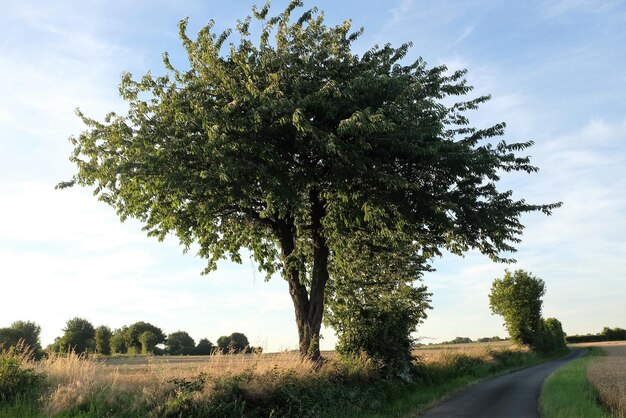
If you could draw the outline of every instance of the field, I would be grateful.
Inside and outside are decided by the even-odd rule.
[[[617,342],[595,343],[593,345],[601,348],[608,355],[600,358],[589,366],[587,373],[587,377],[596,389],[601,401],[614,416],[622,417],[626,417],[626,341]]]
[[[481,379],[538,362],[542,359],[526,351],[502,343],[490,344],[485,343],[421,348],[415,352],[419,358],[419,380],[405,384],[391,383],[380,378],[380,369],[366,358],[341,360],[331,352],[324,353],[328,361],[318,370],[314,371],[311,364],[303,363],[296,352],[238,355],[223,355],[195,357],[113,357],[102,359],[87,359],[74,355],[54,357],[37,362],[28,361],[24,364],[45,376],[37,395],[22,399],[16,405],[0,408],[0,417],[21,416],[114,416],[118,417],[163,416],[316,416],[401,416],[422,410],[454,390]]]

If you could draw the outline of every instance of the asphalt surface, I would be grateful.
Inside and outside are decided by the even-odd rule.
[[[538,410],[538,402],[543,382],[553,372],[570,361],[583,355],[584,350],[573,349],[570,354],[561,359],[548,362],[519,371],[498,377],[472,386],[454,395],[442,403],[424,413],[420,418],[535,418],[539,417]]]

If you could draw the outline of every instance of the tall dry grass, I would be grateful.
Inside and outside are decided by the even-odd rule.
[[[328,400],[342,398],[346,408],[353,408],[357,415],[368,401],[372,405],[386,403],[388,394],[378,393],[381,386],[377,365],[365,358],[348,361],[337,358],[333,353],[326,353],[327,360],[320,368],[302,360],[297,352],[177,357],[112,357],[101,359],[72,354],[52,356],[29,364],[45,377],[45,388],[38,399],[46,417],[65,412],[82,413],[96,409],[117,416],[184,416],[189,410],[200,416],[241,416],[237,408],[244,407],[258,412],[279,409],[277,416],[302,416],[303,411],[317,417],[317,409]],[[523,350],[500,345],[458,346],[452,348],[416,350],[425,382],[437,383],[464,374],[474,375],[480,369],[496,364],[507,368],[507,362],[521,362]],[[225,405],[229,410],[215,410]]]
[[[244,374],[252,377],[247,387],[261,398],[265,392],[270,392],[274,383],[280,384],[280,379],[273,380],[270,376],[288,372],[292,380],[305,381],[314,374],[332,373],[337,366],[336,361],[331,359],[315,371],[312,363],[301,359],[297,351],[273,354],[243,354],[183,357],[185,356],[147,357],[116,357],[105,359],[90,358],[72,353],[65,355],[54,355],[40,361],[35,367],[46,376],[46,382],[49,389],[42,398],[46,414],[52,416],[61,412],[71,410],[93,401],[94,395],[104,399],[104,404],[115,403],[115,397],[121,395],[131,404],[130,408],[141,410],[168,403],[172,397],[176,397],[181,383],[198,381],[199,377],[204,384],[192,395],[196,401],[209,398],[219,389],[221,379]],[[362,369],[354,372],[362,377],[375,371],[373,365],[368,365],[368,359],[361,359]]]
[[[609,409],[612,414],[619,417],[626,417],[626,343],[620,342],[621,343],[603,344],[594,343],[595,346],[600,346],[608,355],[591,364],[587,371],[587,378],[597,390],[599,394],[601,402]]]

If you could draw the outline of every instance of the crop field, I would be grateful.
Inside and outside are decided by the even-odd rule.
[[[600,347],[606,352],[607,356],[599,358],[598,360],[590,365],[587,371],[587,378],[597,390],[601,401],[611,412],[615,416],[622,417],[626,417],[626,342],[620,341],[618,342],[592,343],[586,345],[591,345]]]
[[[246,370],[263,371],[275,369],[307,369],[302,363],[297,351],[287,351],[278,353],[223,355],[201,356],[121,356],[107,357],[99,361],[105,374],[114,374],[118,376],[144,375],[148,374],[157,375],[170,375],[178,377],[190,374],[206,373],[210,376],[216,376],[224,374],[235,374]],[[508,349],[519,349],[509,342],[493,342],[491,343],[474,343],[424,346],[416,349],[412,352],[419,360],[427,364],[441,362],[444,358],[459,354],[489,360],[490,352]],[[323,357],[332,361],[336,356],[334,351],[322,351]]]

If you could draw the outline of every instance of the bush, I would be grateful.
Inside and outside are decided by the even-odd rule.
[[[23,345],[19,344],[5,350],[0,347],[0,401],[10,401],[14,399],[18,396],[27,396],[35,392],[43,378],[41,374],[37,373],[30,363],[32,357],[31,352],[26,349]]]
[[[421,260],[414,260],[415,249],[410,239],[400,235],[377,239],[376,243],[371,243],[369,234],[357,235],[345,238],[342,249],[332,262],[334,279],[329,286],[326,303],[326,324],[334,328],[338,335],[337,352],[342,355],[355,356],[363,354],[380,364],[382,373],[389,379],[412,380],[412,351],[415,341],[412,334],[426,317],[426,310],[430,308],[430,294],[425,286],[419,284],[424,266]]]
[[[560,352],[566,350],[565,337],[565,333],[563,332],[561,322],[554,318],[549,318],[542,321],[538,335],[536,338],[535,347],[537,351],[547,354]]]

